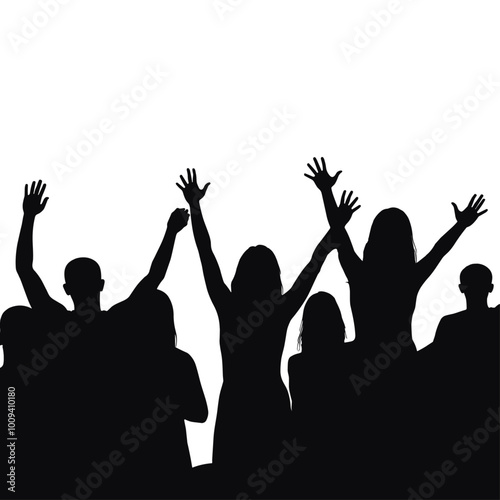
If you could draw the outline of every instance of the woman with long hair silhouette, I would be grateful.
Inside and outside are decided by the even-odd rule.
[[[356,469],[356,463],[352,460],[359,455],[355,437],[357,431],[353,426],[353,416],[357,397],[349,383],[348,377],[351,369],[353,343],[345,343],[345,326],[338,304],[333,296],[325,292],[318,292],[309,298],[304,308],[298,343],[301,347],[301,352],[291,357],[288,362],[289,382],[295,433],[300,441],[307,449],[297,464],[300,470],[297,474],[293,490],[296,498],[347,498],[350,492],[350,473]],[[338,472],[332,481],[332,469]]]
[[[411,323],[419,290],[466,229],[488,210],[480,211],[485,201],[482,195],[477,198],[475,194],[462,212],[453,202],[456,224],[441,237],[429,253],[418,262],[410,222],[404,211],[392,208],[381,211],[373,222],[362,260],[355,252],[345,226],[354,211],[360,207],[354,207],[357,198],[351,201],[352,192],[346,197],[345,190],[338,206],[331,190],[339,174],[332,177],[328,174],[324,158],[321,165],[315,157],[315,167],[308,165],[312,175],[306,174],[316,185],[321,192],[334,239],[338,242],[339,260],[349,282],[351,307],[355,326],[357,359],[353,366],[352,385],[359,398],[358,426],[366,460],[362,469],[371,487],[367,494],[398,498],[407,493],[406,489],[411,479],[410,473],[418,444],[416,431],[418,427],[419,403],[416,390],[420,369],[425,369],[419,362],[411,335]]]
[[[246,480],[257,468],[278,457],[291,425],[291,412],[288,394],[280,373],[280,365],[288,324],[306,299],[327,255],[334,249],[328,232],[315,250],[310,261],[288,293],[283,293],[279,266],[273,251],[261,245],[251,247],[242,255],[230,288],[224,283],[218,263],[212,250],[210,238],[200,208],[200,201],[205,194],[209,184],[200,189],[197,183],[196,171],[187,170],[187,180],[181,175],[181,184],[177,184],[191,208],[193,231],[201,262],[208,293],[218,314],[220,326],[220,344],[223,366],[223,383],[220,394],[214,439],[213,463],[232,470],[238,467]]]
[[[355,252],[345,226],[346,221],[359,206],[354,208],[350,198],[351,194],[345,199],[345,191],[338,206],[331,190],[340,172],[333,177],[328,174],[325,162],[322,157],[322,167],[314,157],[315,168],[308,164],[313,175],[305,174],[308,178],[312,179],[322,194],[327,216],[336,240],[339,242],[339,260],[350,284],[351,304],[355,325],[357,342],[368,346],[379,345],[381,341],[392,341],[397,339],[398,334],[405,332],[411,335],[411,321],[418,293],[421,287],[434,271],[445,255],[450,251],[467,227],[471,226],[486,210],[479,212],[485,201],[482,195],[478,198],[474,195],[466,208],[462,211],[453,203],[457,223],[441,238],[424,258],[418,261],[410,221],[402,209],[390,208],[381,211],[374,219],[362,259]]]

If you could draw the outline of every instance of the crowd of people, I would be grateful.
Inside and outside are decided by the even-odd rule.
[[[456,221],[424,258],[417,260],[411,224],[403,210],[387,208],[375,216],[362,258],[355,251],[345,226],[360,207],[351,191],[336,198],[332,192],[341,172],[329,175],[324,159],[314,159],[307,174],[321,193],[330,228],[312,252],[310,260],[288,292],[283,291],[279,265],[273,252],[262,244],[248,248],[240,258],[233,280],[226,285],[213,249],[200,202],[210,184],[199,187],[196,170],[188,170],[177,184],[190,208],[174,210],[149,272],[126,300],[103,312],[99,298],[105,284],[98,264],[90,258],[77,258],[66,265],[64,290],[75,304],[71,312],[51,297],[33,266],[33,230],[36,217],[46,208],[45,185],[40,181],[25,186],[24,214],[16,255],[16,268],[31,307],[14,306],[3,313],[0,324],[0,343],[4,346],[5,362],[0,372],[6,387],[16,387],[18,440],[16,457],[17,485],[15,494],[20,498],[434,498],[499,498],[499,355],[500,309],[488,307],[488,295],[493,288],[491,271],[482,264],[471,264],[460,273],[460,289],[466,300],[466,310],[441,319],[434,342],[418,352],[412,339],[412,319],[419,291],[467,228],[485,213],[483,196],[474,196],[462,211],[453,203]],[[167,272],[177,235],[190,219],[209,297],[219,318],[223,381],[218,402],[211,464],[192,468],[184,421],[205,422],[209,412],[196,366],[190,355],[177,348],[173,306],[168,296],[158,289]],[[335,250],[348,281],[356,340],[346,343],[344,322],[335,298],[327,292],[309,294],[327,256]],[[302,351],[288,360],[290,396],[279,372],[289,323],[305,303],[298,342]]]

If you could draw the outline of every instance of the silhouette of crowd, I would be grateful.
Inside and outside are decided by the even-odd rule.
[[[87,257],[76,258],[66,265],[64,289],[75,305],[71,312],[51,297],[33,266],[33,235],[35,218],[46,208],[45,185],[40,181],[25,186],[22,223],[16,254],[16,268],[30,306],[14,306],[3,313],[0,323],[0,340],[6,357],[0,373],[6,388],[16,388],[16,478],[15,497],[20,498],[451,498],[499,498],[499,366],[500,306],[489,308],[487,295],[493,290],[492,275],[486,265],[470,264],[460,274],[460,290],[466,299],[466,310],[441,319],[433,342],[418,352],[412,338],[412,318],[420,289],[461,236],[483,213],[484,197],[474,195],[462,211],[453,203],[456,222],[419,261],[409,218],[401,209],[387,208],[375,216],[361,259],[353,248],[346,226],[359,207],[352,191],[335,198],[333,190],[341,172],[329,175],[324,159],[315,159],[305,176],[312,180],[321,194],[330,227],[291,288],[284,292],[276,254],[262,244],[251,247],[242,254],[230,285],[224,282],[200,205],[210,183],[200,187],[195,169],[187,171],[177,184],[190,208],[173,211],[159,248],[146,275],[125,300],[104,311],[99,300],[104,284],[98,263]],[[209,412],[195,362],[189,354],[177,348],[174,306],[167,295],[158,289],[168,270],[177,234],[187,226],[190,219],[209,297],[220,321],[219,340],[223,371],[214,435],[212,463],[192,468],[184,421],[205,423]],[[349,284],[356,339],[347,343],[343,315],[334,297],[324,291],[308,296],[327,258],[335,250]],[[298,341],[301,352],[288,359],[289,393],[281,377],[280,368],[289,323],[305,303]]]

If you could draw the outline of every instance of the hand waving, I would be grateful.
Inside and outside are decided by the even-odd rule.
[[[343,191],[340,203],[335,213],[335,219],[340,225],[345,226],[350,220],[354,212],[358,210],[362,205],[354,206],[358,200],[358,196],[351,201],[351,200],[353,194],[352,190],[346,198],[345,196],[347,191]]]
[[[456,204],[452,202],[454,208],[455,214],[456,219],[458,223],[466,227],[470,226],[482,215],[488,211],[487,209],[479,212],[485,201],[483,195],[480,195],[476,201],[476,194],[471,199],[467,207],[462,211],[459,210]]]
[[[192,208],[192,206],[198,207],[199,201],[204,197],[210,183],[207,183],[201,190],[197,183],[196,169],[192,169],[192,175],[190,169],[187,169],[187,182],[181,174],[180,179],[182,182],[182,186],[178,183],[175,184],[180,188],[183,193],[186,200]]]
[[[186,209],[176,208],[172,213],[169,219],[168,224],[168,228],[171,229],[177,233],[181,231],[187,225],[189,218],[189,213]]]
[[[326,164],[324,159],[322,156],[321,160],[322,164],[322,169],[318,161],[315,157],[314,162],[317,170],[314,169],[309,163],[307,164],[313,175],[305,174],[304,175],[313,181],[316,185],[320,191],[326,191],[332,188],[335,184],[341,172],[342,171],[338,171],[332,178],[328,173],[326,169]]]
[[[35,180],[32,182],[30,190],[28,194],[28,184],[25,185],[25,194],[23,204],[23,210],[26,215],[34,217],[38,214],[43,211],[45,207],[48,200],[48,196],[42,201],[43,194],[46,188],[46,184],[42,184],[40,179],[37,184]]]

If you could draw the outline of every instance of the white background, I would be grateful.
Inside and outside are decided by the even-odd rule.
[[[482,78],[500,82],[500,5],[497,0],[387,0],[367,1],[335,0],[133,0],[71,0],[52,8],[51,17],[43,14],[42,1],[1,0],[0,9],[1,58],[0,99],[1,166],[0,199],[0,310],[27,302],[14,267],[15,248],[22,217],[23,185],[31,180],[44,179],[50,201],[35,225],[35,266],[53,297],[71,309],[71,300],[63,292],[63,269],[70,259],[88,255],[99,262],[108,285],[103,298],[104,309],[125,298],[146,272],[161,240],[171,210],[187,206],[175,183],[188,166],[197,168],[200,181],[213,181],[204,215],[225,280],[229,285],[242,252],[250,245],[265,244],[276,253],[287,290],[328,227],[319,192],[303,174],[314,156],[325,156],[330,171],[343,170],[335,191],[354,189],[363,205],[348,226],[356,250],[361,256],[373,218],[381,209],[393,206],[403,209],[411,220],[420,259],[454,223],[452,200],[463,209],[473,193],[484,193],[489,211],[468,230],[421,290],[413,322],[415,343],[421,348],[432,340],[440,316],[464,309],[465,301],[455,288],[461,268],[473,262],[487,264],[498,277],[498,184],[500,121],[500,86],[479,102],[472,98]],[[179,348],[188,352],[196,362],[209,405],[210,417],[205,424],[187,424],[193,465],[210,462],[218,394],[222,380],[217,317],[207,295],[190,226],[179,235],[170,268],[162,286],[174,303]],[[312,291],[328,290],[337,298],[347,324],[349,341],[354,337],[346,280],[333,253]],[[443,129],[447,138],[392,190],[385,174],[397,171],[401,155],[408,159],[418,140],[430,138],[436,127]],[[73,169],[57,174],[53,164],[66,162],[68,147],[75,148],[106,117],[114,127]],[[295,353],[301,312],[290,325],[281,369],[287,384],[287,359]],[[136,90],[148,73],[147,67],[169,73],[155,89]],[[280,132],[265,131],[277,110],[293,116]],[[264,142],[252,155],[247,137],[260,135]],[[472,111],[459,120],[453,106],[465,103]],[[131,92],[139,101],[130,106],[116,103]],[[221,174],[230,162],[238,173]],[[490,297],[490,306],[499,303],[496,289]],[[140,342],[140,331],[132,341]]]

